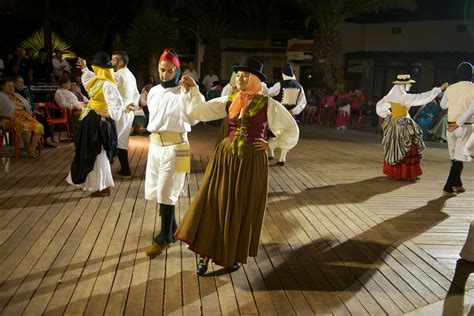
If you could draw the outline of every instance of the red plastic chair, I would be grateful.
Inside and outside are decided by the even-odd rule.
[[[52,137],[54,138],[55,125],[60,125],[59,135],[58,139],[60,142],[60,138],[62,130],[62,126],[66,126],[67,135],[67,139],[70,140],[72,139],[69,124],[69,116],[68,114],[69,110],[56,105],[50,102],[46,102],[42,103],[35,103],[39,109],[43,105],[46,112],[48,124],[50,125]],[[54,117],[53,113],[57,113],[61,113],[60,117]]]
[[[3,124],[0,124],[0,131],[1,135],[0,140],[0,155],[2,154],[3,150],[3,143],[4,137],[8,144],[8,139],[7,134],[11,134],[10,135],[12,139],[14,150],[14,157],[15,159],[19,159],[20,155],[20,135],[18,135],[14,129],[14,125],[13,118],[10,118],[10,122],[8,126],[3,126]]]

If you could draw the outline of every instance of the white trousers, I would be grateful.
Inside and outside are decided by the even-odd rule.
[[[121,149],[128,150],[129,138],[132,127],[132,125],[134,118],[134,113],[132,112],[123,112],[120,119],[116,122],[117,133],[118,141],[118,148]]]
[[[176,172],[175,153],[175,145],[165,146],[159,146],[151,142],[149,146],[149,149],[147,161],[145,183],[145,198],[148,200],[152,200],[162,204],[175,205],[184,186],[186,176],[186,172],[178,173]]]
[[[471,160],[470,156],[466,154],[465,149],[467,143],[472,133],[472,125],[467,125],[467,124],[457,128],[454,132],[447,131],[447,138],[449,153],[452,160],[456,160],[466,162],[470,162]]]

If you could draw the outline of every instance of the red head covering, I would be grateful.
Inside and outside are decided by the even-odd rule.
[[[169,48],[171,49],[165,49],[160,57],[159,62],[159,63],[163,61],[168,61],[174,64],[178,69],[180,68],[180,64],[179,59],[176,53],[173,48]]]

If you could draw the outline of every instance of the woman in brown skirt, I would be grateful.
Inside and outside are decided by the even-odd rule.
[[[205,172],[199,191],[193,200],[176,233],[176,237],[189,245],[189,249],[200,255],[197,267],[197,274],[202,275],[206,272],[208,263],[211,258],[216,264],[226,267],[231,271],[239,269],[242,263],[246,263],[248,257],[257,255],[267,198],[268,168],[267,151],[270,147],[263,139],[267,125],[277,136],[276,146],[289,150],[296,145],[299,135],[299,130],[291,114],[279,103],[261,93],[262,82],[266,80],[263,70],[263,64],[254,59],[245,57],[233,69],[237,74],[236,79],[237,91],[229,96],[219,97],[206,102],[191,77],[184,75],[180,83],[187,91],[187,111],[189,116],[202,121],[210,121],[226,117],[228,129],[223,140],[218,144]]]

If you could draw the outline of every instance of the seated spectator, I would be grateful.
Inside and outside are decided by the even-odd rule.
[[[220,96],[222,91],[222,86],[220,81],[218,80],[214,82],[212,86],[206,94],[206,101],[216,98]],[[215,120],[207,122],[210,125],[216,126],[220,126],[222,121],[220,118],[219,120]]]
[[[363,117],[368,117],[370,122],[370,126],[373,127],[377,127],[379,118],[376,112],[376,108],[375,104],[372,100],[368,100],[367,103],[361,105],[360,110],[360,116]]]
[[[51,136],[51,132],[49,124],[47,120],[44,116],[43,112],[36,108],[36,106],[29,90],[30,89],[25,86],[23,76],[17,75],[14,79],[15,92],[19,94],[28,101],[30,107],[25,107],[28,113],[44,126],[44,136],[43,134],[44,141],[44,146],[47,147],[58,147],[52,143]]]
[[[56,91],[55,96],[55,100],[56,104],[64,108],[71,110],[71,114],[70,117],[73,133],[75,136],[79,126],[79,119],[82,111],[86,105],[84,102],[80,102],[75,94],[71,90],[71,80],[68,78],[62,78],[59,83],[62,87]]]
[[[13,76],[18,74],[22,65],[24,57],[25,57],[25,50],[21,47],[17,47],[13,50],[12,55],[7,64],[7,68],[5,72],[7,76]]]
[[[51,64],[47,60],[47,53],[46,49],[42,48],[39,52],[38,54],[38,58],[34,60],[33,65],[33,71],[32,75],[34,83],[43,82],[52,82],[53,74],[53,69]]]
[[[149,119],[149,113],[147,103],[147,97],[149,92],[153,86],[152,84],[146,84],[142,89],[140,95],[139,104],[141,109],[143,110],[145,117],[146,120],[145,127],[148,125]]]
[[[321,116],[321,121],[323,121],[327,120],[330,125],[334,122],[335,115],[337,108],[338,102],[340,97],[340,92],[336,90],[332,95],[327,96],[322,100],[322,104],[320,116]],[[327,117],[323,117],[323,115],[325,116]]]
[[[19,70],[18,75],[22,75],[24,82],[24,84],[28,86],[31,83],[32,79],[34,61],[34,57],[35,53],[34,49],[30,47],[26,48],[26,54],[23,60],[22,65]]]
[[[206,93],[210,90],[214,82],[219,80],[218,76],[214,74],[214,73],[213,69],[209,69],[209,71],[207,75],[203,78],[202,82]]]
[[[89,97],[85,88],[82,82],[81,76],[80,74],[73,77],[76,79],[72,80],[72,84],[74,81],[77,85],[78,86],[74,89],[77,91],[80,90],[80,93],[88,99]],[[79,99],[79,96],[78,97]]]
[[[220,96],[222,91],[222,86],[220,82],[221,81],[215,81],[210,89],[207,91],[206,96],[206,101],[216,98]]]
[[[27,100],[17,93],[13,92],[15,91],[13,79],[5,78],[0,81],[0,119],[2,119],[4,127],[10,124],[10,119],[13,118],[14,130],[22,137],[26,154],[32,158],[37,158],[36,149],[41,138],[44,133],[44,127],[28,113],[29,104]]]
[[[81,86],[81,82],[78,83],[76,80],[71,80],[71,92],[73,92],[75,94],[79,101],[85,103],[83,104],[88,104],[89,100],[88,99],[82,92]]]
[[[194,64],[193,62],[189,62],[186,69],[183,74],[187,74],[191,76],[196,83],[199,84],[199,76],[197,72],[194,68]]]
[[[60,49],[55,51],[55,56],[52,60],[53,71],[55,78],[55,80],[59,80],[62,76],[64,71],[66,71],[69,76],[70,72],[70,66],[67,61],[63,59],[63,53]]]
[[[147,106],[147,97],[148,93],[151,89],[153,87],[152,84],[146,84],[142,89],[141,94],[140,92],[139,106],[135,108],[134,113],[134,119],[132,125],[132,134],[145,135],[149,133],[146,128],[147,124],[147,118],[146,114],[144,110]]]
[[[343,129],[343,130],[347,129],[347,128],[349,124],[349,120],[351,109],[350,103],[345,102],[339,106],[337,115],[335,123],[336,129]]]
[[[349,100],[350,108],[350,114],[351,120],[357,120],[360,115],[360,110],[365,101],[365,97],[362,92],[362,91],[357,89],[352,92],[352,93]]]

